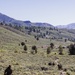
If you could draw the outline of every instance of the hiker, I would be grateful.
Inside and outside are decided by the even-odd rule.
[[[10,65],[5,69],[4,74],[5,75],[12,75],[12,72],[11,65]]]

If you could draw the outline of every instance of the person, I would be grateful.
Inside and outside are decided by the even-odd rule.
[[[12,72],[11,65],[10,65],[5,69],[4,74],[5,75],[12,75]]]

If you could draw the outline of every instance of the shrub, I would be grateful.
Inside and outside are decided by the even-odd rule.
[[[21,45],[19,44],[18,44],[19,46]]]
[[[39,38],[39,37],[37,37],[36,39],[38,42]]]
[[[58,70],[62,70],[62,65],[60,64],[56,65],[58,66]]]
[[[50,66],[53,64],[50,62],[47,64]]]
[[[71,75],[70,72],[67,72],[66,75]]]
[[[50,54],[51,52],[51,48],[49,46],[47,49],[47,54]]]
[[[37,41],[39,40],[39,37],[38,36],[34,36]]]
[[[67,39],[65,39],[65,42],[67,42]]]
[[[24,41],[27,42],[27,40]]]
[[[52,48],[53,50],[54,44],[55,43],[50,43],[51,50]]]
[[[30,51],[32,52],[30,53],[34,55],[34,51]]]
[[[34,46],[32,46],[32,50],[34,50],[36,54],[37,52],[37,48],[34,44]]]
[[[71,55],[75,55],[75,44],[70,44],[69,49],[69,54]]]
[[[66,72],[67,70],[67,68],[65,68],[62,70]]]
[[[59,48],[59,54],[62,55],[63,55],[63,47],[61,45],[57,48]]]
[[[26,52],[27,50],[27,46],[25,44],[24,49]]]
[[[3,25],[2,21],[0,24],[1,25]]]
[[[26,44],[23,42],[21,42],[21,45],[24,46]]]
[[[53,62],[49,62],[48,65],[50,66],[54,66],[56,64]]]
[[[48,69],[49,68],[43,67],[41,67],[41,70],[47,71]]]
[[[18,53],[17,49],[16,51],[15,49],[14,53]]]

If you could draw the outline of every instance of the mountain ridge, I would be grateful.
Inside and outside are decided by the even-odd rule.
[[[54,29],[54,26],[50,24],[46,23],[36,22],[34,23],[28,20],[26,21],[17,20],[10,17],[1,13],[0,14],[0,22],[4,22],[8,24],[10,24],[10,23],[14,25],[18,25],[31,26],[38,26],[42,27],[40,26],[45,27],[53,27]]]
[[[8,24],[16,25],[20,26],[18,25],[28,26],[32,26],[45,27],[57,28],[61,29],[65,28],[66,29],[75,29],[75,23],[71,23],[66,25],[61,25],[55,26],[51,24],[47,23],[37,22],[32,22],[29,20],[25,21],[17,20],[8,16],[4,14],[0,13],[0,22],[4,22]]]
[[[75,29],[75,23],[69,23],[71,24],[63,25],[59,25],[55,27],[60,28],[63,29],[61,28],[70,29]]]

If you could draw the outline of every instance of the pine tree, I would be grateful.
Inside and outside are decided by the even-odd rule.
[[[49,46],[47,49],[47,54],[50,54],[51,52],[51,48]]]
[[[62,55],[63,55],[63,49],[61,45],[59,47],[59,54]]]
[[[28,46],[24,45],[24,50],[27,51],[27,47]]]

